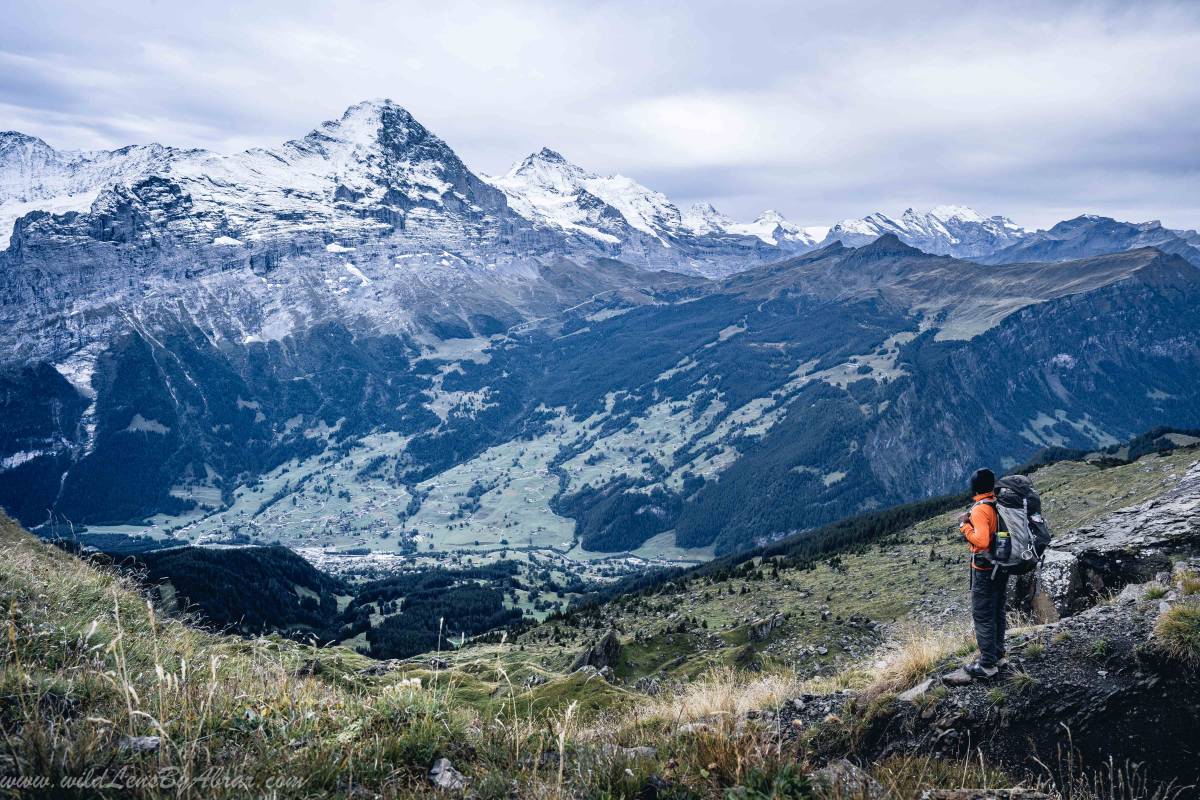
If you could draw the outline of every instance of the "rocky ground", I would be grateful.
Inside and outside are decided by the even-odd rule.
[[[1200,535],[1200,465],[1192,464],[1173,489],[1149,501],[1114,512],[1059,539],[1049,560],[1053,571],[1043,587],[1056,621],[1011,631],[1008,641],[1011,666],[994,680],[950,688],[936,675],[898,694],[848,693],[801,697],[779,710],[778,723],[784,736],[802,736],[840,758],[848,745],[861,760],[879,760],[903,752],[962,758],[977,752],[1019,777],[1064,780],[1081,764],[1134,765],[1146,782],[1200,786],[1200,628],[1200,559],[1196,556]],[[939,672],[948,672],[958,661],[946,658]],[[1177,634],[1186,640],[1182,650],[1170,641]]]

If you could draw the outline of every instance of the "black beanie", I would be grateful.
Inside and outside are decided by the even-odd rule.
[[[973,494],[982,494],[992,492],[995,486],[995,474],[989,469],[983,468],[976,471],[972,476],[970,482],[970,487]]]

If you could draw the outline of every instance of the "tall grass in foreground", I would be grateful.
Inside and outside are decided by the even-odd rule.
[[[236,797],[277,788],[282,795],[349,791],[356,785],[420,786],[433,753],[452,751],[473,718],[469,709],[447,705],[444,695],[414,689],[371,692],[356,671],[367,662],[346,650],[321,651],[276,639],[247,640],[210,634],[173,619],[160,620],[126,577],[100,570],[5,527],[0,534],[7,564],[0,572],[3,635],[0,646],[0,768],[5,776],[60,787],[86,776],[138,787],[132,794],[195,797]]]
[[[964,630],[906,631],[876,661],[807,682],[789,674],[716,669],[669,695],[638,697],[581,674],[553,678],[538,695],[508,672],[533,668],[503,658],[505,644],[451,670],[404,669],[381,677],[363,674],[370,661],[348,650],[312,648],[281,639],[221,637],[157,615],[128,579],[93,567],[19,533],[0,519],[0,628],[0,776],[47,780],[52,787],[89,774],[137,786],[108,796],[208,798],[352,796],[429,797],[428,771],[435,758],[446,757],[466,775],[471,796],[483,800],[515,797],[560,800],[646,797],[647,787],[670,798],[837,798],[836,791],[815,786],[807,775],[815,768],[803,737],[782,736],[771,720],[754,719],[753,711],[778,708],[797,695],[852,688],[862,697],[882,699],[921,680],[947,658],[969,646]],[[926,788],[994,788],[1012,781],[975,757],[959,761],[911,756],[887,759],[869,769],[893,799],[916,797]],[[1063,795],[1071,800],[1131,798],[1149,785],[1133,770],[1090,773],[1071,767]],[[615,692],[634,701],[597,713],[584,713],[590,693]],[[86,785],[52,792],[60,796],[105,796]],[[1155,800],[1175,800],[1183,794],[1162,792]],[[548,693],[561,702],[541,705]]]

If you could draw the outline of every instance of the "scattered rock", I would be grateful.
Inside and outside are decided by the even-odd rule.
[[[444,791],[462,791],[465,787],[465,777],[453,767],[447,758],[439,758],[433,765],[429,773],[429,780],[438,789]]]
[[[847,760],[841,759],[830,763],[812,775],[814,782],[827,788],[832,796],[837,797],[855,798],[857,800],[882,800],[887,797],[887,792],[882,785],[861,768]]]
[[[915,702],[917,698],[923,696],[931,687],[933,683],[933,679],[929,678],[917,685],[898,695],[898,699],[905,702]]]
[[[161,745],[161,737],[157,736],[128,736],[120,738],[119,747],[122,750],[128,750],[137,753],[157,752]]]

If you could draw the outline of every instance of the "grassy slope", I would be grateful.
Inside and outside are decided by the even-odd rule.
[[[541,650],[552,665],[560,652],[570,653],[603,630],[616,626],[627,645],[617,674],[628,680],[665,671],[667,678],[688,679],[713,666],[743,664],[749,660],[747,622],[782,613],[789,615],[786,621],[754,649],[757,662],[792,668],[805,675],[829,673],[868,654],[879,639],[860,620],[874,621],[891,634],[915,622],[940,626],[966,622],[966,548],[956,527],[954,511],[931,518],[873,544],[817,564],[812,570],[783,567],[774,578],[771,561],[758,563],[753,575],[714,582],[702,577],[677,581],[660,594],[619,598],[569,623],[548,623],[521,635],[530,650]],[[1061,533],[1093,521],[1112,510],[1144,501],[1172,485],[1186,466],[1200,457],[1195,449],[1183,449],[1161,456],[1150,456],[1132,464],[1103,470],[1083,462],[1062,462],[1039,470],[1034,476],[1053,529]]]
[[[406,662],[378,677],[363,672],[372,662],[341,648],[318,650],[278,639],[250,640],[204,633],[175,620],[159,620],[129,583],[38,542],[6,519],[0,519],[0,603],[7,631],[0,641],[0,775],[59,778],[105,768],[149,777],[165,766],[194,777],[213,767],[230,770],[246,784],[192,786],[191,797],[233,797],[267,790],[272,779],[295,778],[302,786],[282,788],[281,796],[348,795],[357,787],[385,796],[426,796],[425,773],[436,756],[447,756],[469,776],[478,796],[636,796],[651,773],[667,777],[683,796],[720,796],[729,785],[766,787],[762,796],[802,796],[795,766],[802,753],[784,748],[764,730],[740,720],[746,710],[777,705],[798,692],[863,681],[860,673],[845,669],[821,683],[802,684],[795,671],[770,669],[796,663],[802,673],[829,671],[870,649],[869,634],[844,622],[853,614],[888,623],[939,615],[963,599],[963,550],[948,513],[812,570],[782,569],[777,579],[765,565],[763,579],[737,577],[717,586],[696,578],[656,597],[619,599],[588,617],[536,627],[514,642],[473,646],[445,656],[451,667],[434,673],[425,659]],[[1060,531],[1156,494],[1198,456],[1192,449],[1105,471],[1077,463],[1062,463],[1036,473],[1051,519]],[[580,646],[610,625],[619,626],[626,644],[617,686],[583,673],[563,674]],[[724,667],[676,691],[649,697],[632,688],[638,676],[694,677],[708,667],[762,661],[768,670],[753,676]],[[744,620],[782,611],[789,621],[749,652]],[[161,736],[158,752],[138,754],[120,746],[125,736]],[[915,672],[959,641],[950,636],[928,656],[888,669]],[[699,718],[707,727],[683,736],[678,723]],[[642,759],[621,747],[656,747],[653,758]],[[968,769],[946,769],[947,781],[960,786]],[[909,765],[891,763],[878,774],[908,774]],[[677,627],[684,616],[683,632],[662,636],[664,626]],[[818,645],[830,652],[797,656]],[[558,769],[560,751],[573,755]],[[956,610],[945,621],[962,621]]]

